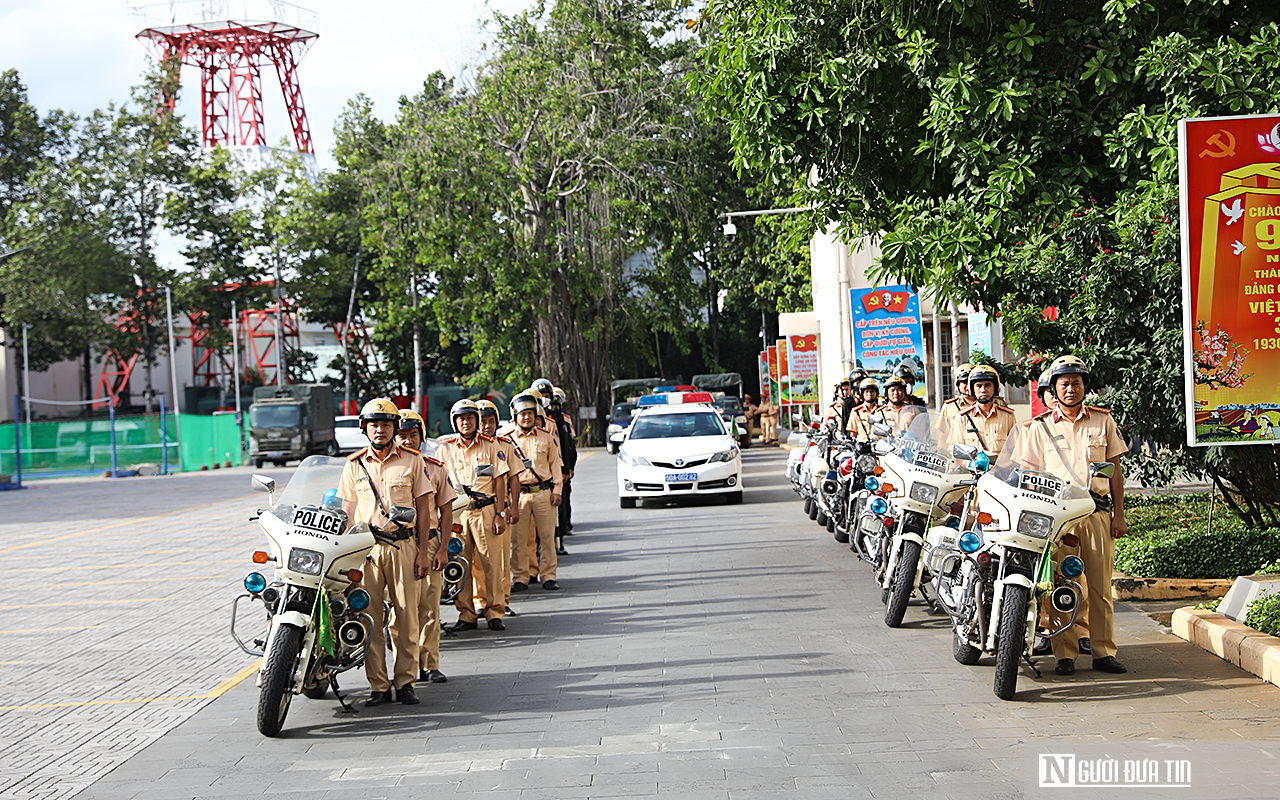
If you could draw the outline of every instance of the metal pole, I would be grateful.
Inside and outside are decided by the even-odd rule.
[[[29,378],[28,336],[27,331],[30,325],[24,322],[23,327],[23,366],[24,386],[26,421],[28,425],[32,423],[31,402],[31,394]],[[17,406],[15,403],[15,421],[17,416]]]
[[[16,392],[14,398],[15,420],[15,474],[17,481],[17,487],[22,488],[21,448],[21,428],[17,415],[17,411],[19,404],[20,397]]]
[[[941,321],[936,300],[933,304],[932,326],[933,342],[933,351],[932,368],[935,390],[935,408],[941,411],[944,401],[945,388],[942,382],[941,337]]]
[[[236,302],[233,300],[231,305],[232,313],[233,361],[233,383],[235,395],[235,418],[238,432],[237,436],[238,442],[237,466],[244,463],[244,448],[243,425],[239,376],[238,333],[238,319]]]
[[[159,397],[160,405],[160,433],[161,455],[161,474],[168,475],[167,441],[167,430],[165,397],[162,393]]]
[[[276,301],[276,321],[275,340],[277,368],[276,385],[284,385],[288,384],[287,365],[284,351],[283,330],[283,305],[284,293],[278,256],[274,264],[275,285],[273,293]]]
[[[174,395],[175,433],[179,444],[178,459],[179,471],[182,468],[180,402],[178,393],[179,389],[176,366],[175,345],[175,340],[171,307],[171,292],[170,287],[166,286],[165,290],[166,312],[169,342],[169,355],[172,391]]]
[[[118,464],[115,419],[115,402],[114,398],[110,398],[109,407],[111,441],[111,477],[114,479],[118,477]]]

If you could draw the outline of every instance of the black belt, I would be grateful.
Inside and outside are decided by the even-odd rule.
[[[551,480],[547,480],[537,483],[521,483],[521,487],[523,491],[530,492],[545,490],[551,490],[554,486],[554,482]]]
[[[411,529],[402,529],[395,531],[389,531],[383,532],[382,537],[390,540],[397,541],[405,540],[410,538],[416,536],[416,531]]]
[[[1113,499],[1111,495],[1101,495],[1091,491],[1090,494],[1095,504],[1095,511],[1102,511],[1111,512],[1113,509]]]
[[[490,505],[493,505],[496,501],[496,497],[486,496],[481,496],[478,498],[473,498],[468,506],[468,510],[479,510]]]

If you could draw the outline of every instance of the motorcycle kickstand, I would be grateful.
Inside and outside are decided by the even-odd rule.
[[[1023,652],[1023,658],[1032,670],[1036,679],[1042,679],[1042,674],[1032,657],[1027,653]]]
[[[339,702],[344,710],[344,713],[359,713],[357,709],[348,703],[340,692],[338,684],[336,680],[336,675],[332,673],[329,676],[329,681],[335,697]]]

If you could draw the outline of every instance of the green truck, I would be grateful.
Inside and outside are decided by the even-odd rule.
[[[293,384],[281,386],[258,387],[254,389],[253,402],[249,409],[249,436],[250,458],[258,469],[267,461],[282,467],[290,460],[301,460],[314,453],[338,457],[339,449],[335,431],[332,387],[327,384]]]

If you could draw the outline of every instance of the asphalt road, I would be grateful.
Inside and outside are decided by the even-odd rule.
[[[263,497],[247,493],[248,470],[169,478],[48,484],[0,497],[0,558],[12,585],[0,610],[5,647],[0,666],[0,796],[59,798],[404,798],[456,794],[495,798],[666,797],[691,798],[1022,797],[1026,788],[1028,752],[1060,742],[1106,742],[1115,749],[1150,740],[1229,743],[1244,753],[1250,740],[1276,739],[1280,690],[1172,636],[1143,614],[1121,605],[1117,618],[1125,676],[1094,675],[1087,667],[1072,678],[1022,673],[1014,702],[992,696],[990,658],[968,668],[953,662],[946,624],[913,602],[902,629],[888,630],[868,569],[804,516],[783,475],[783,452],[757,448],[745,452],[745,501],[738,507],[710,501],[619,510],[613,458],[597,449],[580,462],[574,497],[576,527],[560,569],[561,591],[518,594],[506,632],[469,632],[441,646],[448,684],[419,686],[422,704],[343,712],[334,700],[295,700],[281,738],[265,739],[255,731],[253,664],[226,636],[227,610],[260,537],[246,519]],[[1218,760],[1211,787],[1187,796],[1233,796],[1227,786],[1261,774],[1259,765]],[[349,674],[342,683],[357,701],[368,692],[362,675]]]

